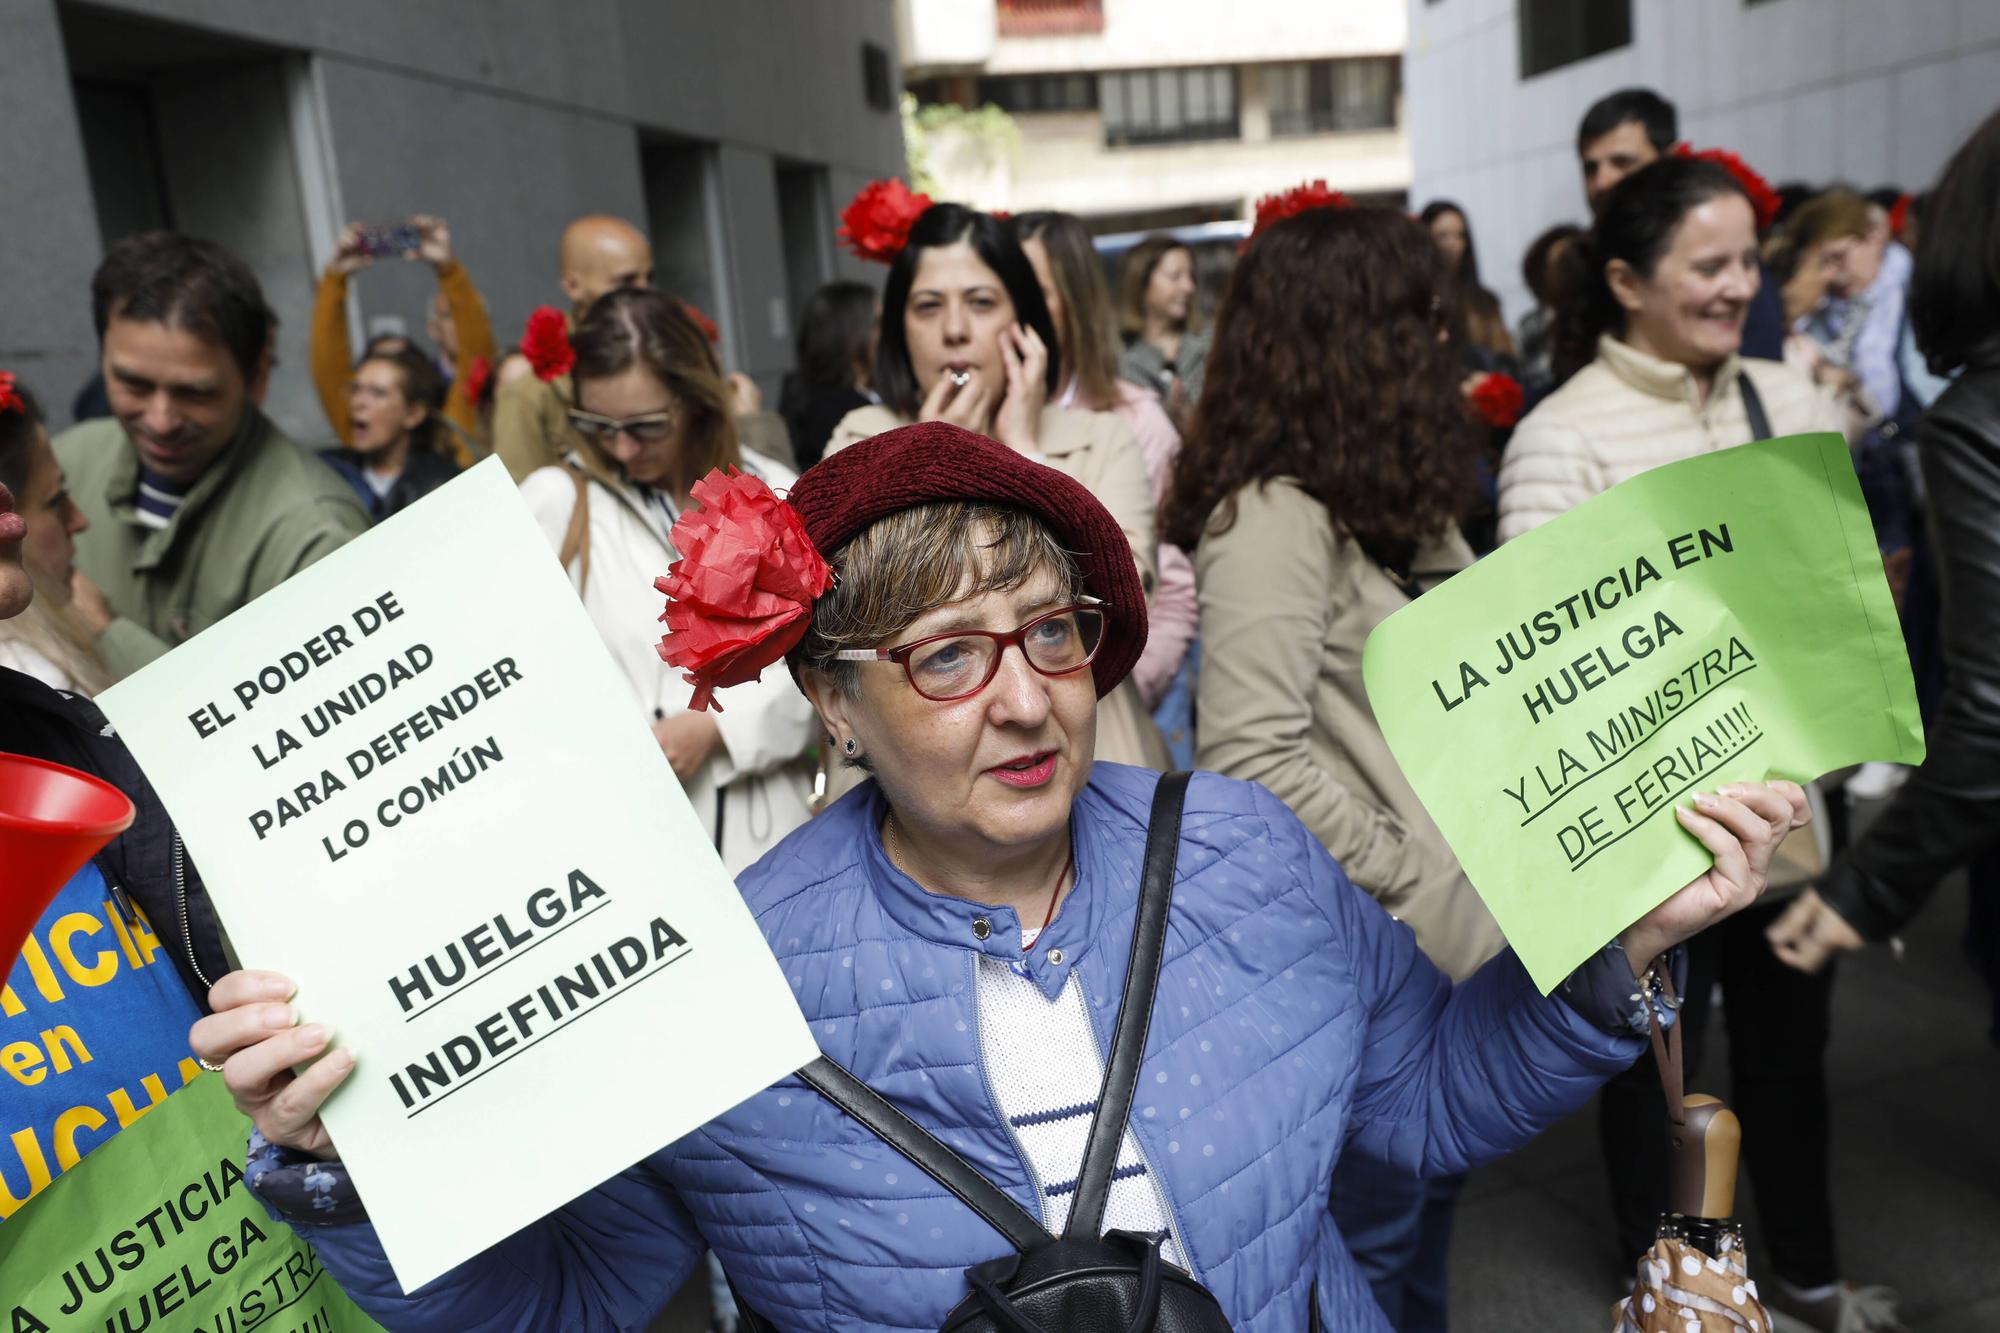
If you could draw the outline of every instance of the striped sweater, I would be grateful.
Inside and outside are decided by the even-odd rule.
[[[1548,521],[1614,485],[1653,467],[1748,442],[1753,434],[1738,383],[1738,373],[1747,373],[1755,384],[1775,436],[1844,428],[1836,403],[1804,373],[1777,362],[1731,357],[1718,369],[1708,401],[1698,404],[1693,376],[1685,366],[1653,358],[1608,335],[1599,340],[1598,357],[1522,420],[1507,448],[1499,476],[1499,537],[1503,542]]]
[[[978,962],[977,1006],[981,1051],[999,1108],[1040,1185],[1042,1222],[1054,1234],[1060,1235],[1066,1225],[1106,1068],[1076,978],[1072,975],[1054,1000],[1048,999],[1022,966],[988,956]],[[1128,1129],[1120,1148],[1101,1229],[1169,1233],[1161,1251],[1169,1262],[1186,1266],[1171,1233],[1171,1216],[1132,1133]],[[1023,928],[1024,952],[1032,948],[1037,932]],[[1168,1151],[1180,1148],[1176,1138]]]

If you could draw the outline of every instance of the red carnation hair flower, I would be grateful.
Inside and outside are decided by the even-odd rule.
[[[16,377],[10,372],[0,371],[0,414],[16,411],[26,411],[26,403],[18,390]]]
[[[1900,194],[1889,211],[1888,220],[1892,236],[1899,241],[1903,241],[1914,200],[1909,193]]]
[[[837,237],[856,257],[891,264],[905,247],[911,227],[933,202],[927,194],[912,193],[899,177],[872,181],[862,188],[842,213]]]
[[[546,305],[537,308],[528,316],[520,348],[537,377],[545,382],[571,372],[575,362],[574,352],[569,340],[567,318],[559,309]]]
[[[1524,390],[1516,380],[1504,373],[1488,372],[1476,382],[1467,395],[1468,404],[1485,425],[1496,430],[1511,428],[1518,422],[1525,404]]]
[[[492,364],[487,356],[479,356],[472,361],[465,371],[463,383],[466,400],[476,408],[482,404],[491,382]]]
[[[681,305],[683,310],[700,329],[710,342],[720,344],[720,330],[715,321],[691,302],[682,301]]]
[[[812,602],[832,585],[832,571],[811,542],[799,514],[759,478],[733,470],[713,470],[690,490],[695,505],[682,512],[669,537],[680,557],[654,585],[669,601],[661,618],[670,628],[656,648],[667,664],[687,668],[683,678],[695,686],[691,709],[720,708],[713,694],[718,689],[759,679],[762,670],[782,660],[809,629]]]
[[[1264,196],[1257,201],[1251,239],[1278,222],[1311,209],[1326,207],[1349,207],[1351,201],[1344,193],[1329,188],[1323,179],[1317,179],[1276,194]]]
[[[1743,188],[1750,198],[1759,232],[1767,230],[1776,220],[1781,204],[1780,198],[1764,177],[1749,166],[1735,153],[1721,149],[1694,150],[1683,142],[1675,147],[1674,152],[1677,156],[1713,162],[1723,167]]]

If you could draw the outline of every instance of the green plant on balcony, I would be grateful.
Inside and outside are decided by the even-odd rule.
[[[949,144],[948,154],[959,164],[971,160],[982,166],[996,166],[1013,155],[1019,144],[1019,132],[1012,115],[990,103],[973,109],[950,103],[919,105],[915,97],[905,92],[901,106],[907,170],[912,189],[922,193],[937,193],[941,187],[930,166],[931,149]]]

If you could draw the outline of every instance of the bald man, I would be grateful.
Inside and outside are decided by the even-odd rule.
[[[577,219],[563,233],[560,254],[562,288],[572,305],[573,317],[578,316],[597,298],[620,287],[646,288],[652,286],[654,261],[650,243],[644,234],[623,219],[601,215],[592,215]]]
[[[530,374],[517,373],[518,352],[503,366],[492,421],[493,452],[500,457],[517,483],[539,467],[557,465],[577,441],[567,416],[568,377],[547,383]],[[621,287],[651,287],[654,260],[647,236],[627,221],[604,215],[590,215],[575,220],[563,232],[560,249],[560,285],[571,307],[571,325],[598,297]]]

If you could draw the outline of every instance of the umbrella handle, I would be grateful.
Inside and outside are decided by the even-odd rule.
[[[1685,1097],[1685,1123],[1669,1125],[1669,1211],[1689,1217],[1720,1219],[1733,1216],[1741,1133],[1740,1123],[1734,1113],[1717,1098],[1703,1094],[1691,1094]]]

